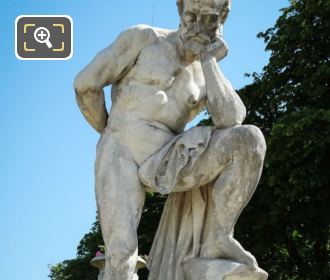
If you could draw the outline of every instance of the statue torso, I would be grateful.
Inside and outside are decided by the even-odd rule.
[[[144,48],[139,55],[134,65],[122,79],[117,84],[113,85],[112,92],[112,106],[109,118],[109,126],[111,131],[119,136],[122,142],[129,146],[133,153],[141,154],[141,157],[149,156],[164,145],[176,134],[182,132],[187,122],[196,116],[206,103],[206,94],[204,78],[200,62],[196,61],[188,65],[181,59],[175,39],[175,33],[171,33],[167,36],[160,36],[156,42]]]

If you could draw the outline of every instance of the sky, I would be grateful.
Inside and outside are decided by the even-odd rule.
[[[22,280],[46,280],[49,273],[48,265],[75,257],[77,245],[84,234],[88,232],[97,215],[94,194],[94,173],[95,146],[98,140],[98,135],[83,118],[76,104],[72,83],[75,76],[99,51],[110,44],[120,32],[133,25],[142,23],[170,29],[177,28],[179,21],[176,8],[175,0],[146,0],[142,1],[86,0],[73,1],[67,0],[1,0],[0,5],[0,134],[0,261],[1,279]],[[288,0],[233,0],[232,10],[225,26],[225,37],[230,49],[229,54],[220,64],[226,76],[237,90],[252,81],[248,78],[244,77],[244,73],[260,72],[268,61],[269,53],[265,52],[264,41],[255,37],[258,33],[272,27],[280,14],[279,9],[288,6]],[[15,56],[15,36],[14,25],[16,17],[21,15],[68,15],[72,17],[74,25],[74,53],[72,59],[65,61],[20,61]],[[109,88],[106,97],[109,105]],[[199,121],[199,116],[190,126]]]

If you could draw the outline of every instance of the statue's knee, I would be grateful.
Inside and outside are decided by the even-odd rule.
[[[233,127],[234,133],[234,141],[236,141],[236,145],[238,149],[241,154],[245,154],[246,152],[253,155],[253,156],[256,160],[260,160],[263,161],[265,156],[266,150],[266,144],[265,139],[261,131],[258,127],[251,125],[241,125],[243,126],[238,126],[234,128]]]

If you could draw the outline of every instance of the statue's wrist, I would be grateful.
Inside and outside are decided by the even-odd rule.
[[[204,68],[213,64],[216,63],[217,60],[216,59],[212,54],[208,53],[203,53],[205,54],[201,54],[200,58],[203,69]]]
[[[216,60],[216,59],[212,54],[208,52],[203,52],[205,53],[201,53],[200,58],[202,64],[205,64],[210,63],[214,60]]]

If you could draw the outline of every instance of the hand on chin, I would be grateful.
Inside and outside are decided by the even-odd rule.
[[[223,39],[222,37],[217,37],[212,43],[209,38],[210,37],[202,36],[194,36],[185,41],[184,45],[186,50],[190,53],[197,57],[198,55],[202,61],[208,57],[214,57],[218,60],[222,59],[226,56],[228,52],[228,48],[226,43]]]
[[[204,60],[208,58],[209,57],[214,57],[218,61],[222,59],[227,55],[228,51],[228,47],[226,43],[223,39],[222,37],[217,37],[215,41],[203,47],[205,48],[201,50],[200,55],[201,60]]]

